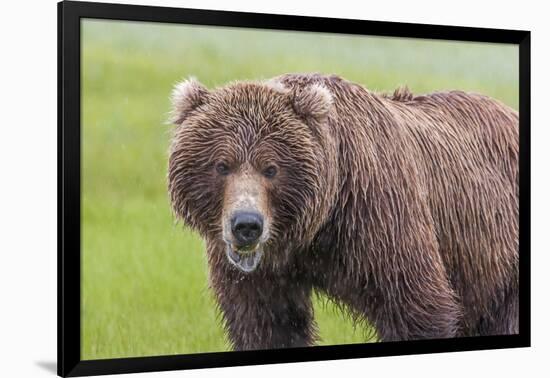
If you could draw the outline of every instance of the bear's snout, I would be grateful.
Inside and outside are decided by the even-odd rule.
[[[231,231],[238,248],[244,248],[258,244],[259,239],[263,232],[263,217],[259,212],[243,211],[238,211],[232,216],[230,221],[231,225]]]

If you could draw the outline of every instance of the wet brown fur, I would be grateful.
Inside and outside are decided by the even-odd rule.
[[[231,342],[235,349],[258,349],[313,345],[317,337],[311,302],[312,292],[324,293],[345,308],[357,319],[370,321],[382,341],[518,333],[518,116],[515,111],[488,97],[456,91],[417,96],[402,88],[391,95],[379,95],[337,76],[307,75],[285,75],[268,82],[238,82],[211,92],[195,82],[185,88],[193,93],[176,99],[174,119],[176,124],[169,160],[169,192],[175,215],[206,238],[211,286],[217,298]],[[228,263],[220,235],[226,181],[211,168],[220,158],[230,163],[233,175],[259,172],[267,161],[278,163],[280,174],[273,180],[263,182],[271,211],[272,229],[264,258],[257,270],[246,275]]]

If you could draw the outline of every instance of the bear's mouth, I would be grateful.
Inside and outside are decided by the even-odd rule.
[[[227,244],[226,249],[226,254],[230,262],[239,269],[244,272],[247,273],[251,272],[255,270],[259,264],[263,254],[263,250],[260,244],[258,244],[248,247],[242,247],[238,248],[230,244]]]

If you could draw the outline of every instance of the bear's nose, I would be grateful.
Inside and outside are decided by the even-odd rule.
[[[263,231],[263,218],[261,214],[256,212],[245,212],[236,212],[231,219],[231,229],[234,237],[239,247],[248,246],[256,244]]]

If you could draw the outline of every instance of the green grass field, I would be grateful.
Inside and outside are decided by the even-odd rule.
[[[82,359],[93,359],[208,352],[228,350],[228,344],[220,325],[212,297],[207,288],[207,268],[203,243],[198,236],[176,223],[170,211],[166,188],[166,166],[170,127],[165,124],[169,109],[169,94],[175,82],[192,75],[209,87],[240,79],[262,79],[288,72],[310,72],[335,73],[377,91],[389,91],[404,83],[415,93],[452,89],[480,92],[495,97],[517,109],[518,99],[518,52],[515,46],[364,37],[184,26],[157,24],[84,20],[83,24],[82,47]],[[374,341],[322,297],[315,300],[315,312],[323,344],[336,344]]]

